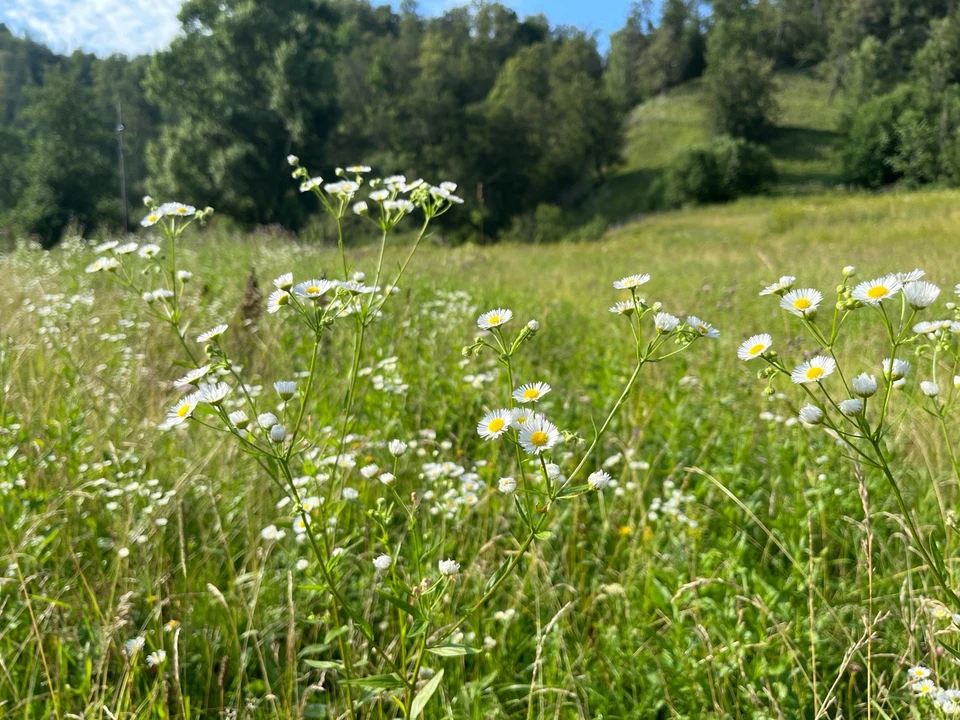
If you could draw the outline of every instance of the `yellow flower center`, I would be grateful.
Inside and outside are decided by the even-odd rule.
[[[809,309],[812,305],[810,298],[802,297],[795,300],[793,305],[796,309],[803,310]]]
[[[807,379],[814,380],[820,379],[824,374],[824,370],[820,367],[815,366],[809,368],[806,373]]]
[[[531,444],[537,447],[542,447],[546,445],[549,439],[547,433],[543,431],[536,431],[531,434],[530,440]]]
[[[540,391],[535,388],[531,388],[524,391],[523,396],[524,398],[530,400],[535,399],[540,396]]]
[[[706,326],[701,324],[702,325],[698,325],[698,331],[702,334],[708,334],[709,330]]]
[[[520,415],[515,418],[515,421],[519,424],[523,424],[526,422],[527,418],[528,417],[524,416]]]
[[[504,428],[505,422],[503,419],[498,417],[492,420],[488,425],[488,430],[492,433],[498,432]]]
[[[191,410],[191,405],[187,404],[182,405],[177,412],[178,417],[182,419],[188,416]]]
[[[871,299],[880,299],[887,295],[888,291],[887,287],[882,285],[878,285],[870,288],[867,292],[867,296]]]
[[[496,325],[500,323],[500,316],[498,315],[493,315],[489,317],[488,323],[491,325]]]
[[[307,294],[318,294],[319,292],[319,287],[315,286],[309,286],[306,290]]]
[[[158,221],[159,219],[159,215],[154,214],[154,215],[149,216],[148,220],[154,223]]]
[[[765,348],[764,343],[757,343],[750,348],[748,352],[751,356],[759,355]]]
[[[184,208],[177,208],[176,211],[179,214],[184,214],[186,213],[186,209]]]

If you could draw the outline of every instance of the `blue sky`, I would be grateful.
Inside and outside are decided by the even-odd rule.
[[[181,0],[0,0],[0,22],[6,23],[17,35],[28,35],[59,52],[69,52],[77,48],[102,55],[119,52],[131,55],[144,53],[166,46],[179,29],[176,17]],[[607,36],[623,25],[631,0],[505,0],[520,16],[544,12],[553,24],[573,25],[599,33],[601,47],[605,49]],[[461,2],[457,0],[421,0],[420,7],[425,14],[436,14]]]

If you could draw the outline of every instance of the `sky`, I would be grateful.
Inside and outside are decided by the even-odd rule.
[[[0,22],[5,23],[17,35],[30,37],[46,44],[55,51],[66,53],[79,49],[103,56],[115,53],[134,55],[147,53],[166,46],[179,30],[176,16],[182,0],[0,0]],[[601,49],[606,49],[608,35],[623,25],[631,0],[502,0],[521,16],[544,12],[552,24],[573,25],[598,34]],[[439,14],[448,8],[461,3],[456,0],[419,0],[423,14]]]

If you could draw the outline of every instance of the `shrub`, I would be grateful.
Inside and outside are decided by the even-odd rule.
[[[757,194],[767,191],[776,178],[776,172],[769,151],[764,147],[742,139],[721,137],[705,148],[693,148],[683,153],[667,171],[663,179],[662,187],[657,186],[651,187],[651,201],[655,202],[662,192],[662,206],[677,207],[686,205],[729,201],[745,195]]]
[[[895,182],[901,175],[891,162],[898,151],[898,119],[909,104],[910,88],[902,87],[869,101],[860,107],[853,116],[842,158],[844,175],[848,182],[867,188],[875,188]]]

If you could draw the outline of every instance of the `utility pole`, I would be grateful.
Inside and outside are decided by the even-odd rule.
[[[121,188],[121,197],[123,221],[123,232],[126,233],[129,229],[127,196],[126,189],[123,138],[124,127],[122,121],[121,103],[118,100],[116,104],[117,116],[117,120],[116,131],[118,139],[118,147],[119,169]]]

